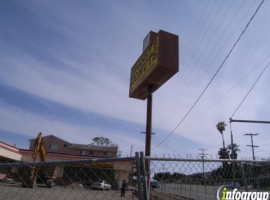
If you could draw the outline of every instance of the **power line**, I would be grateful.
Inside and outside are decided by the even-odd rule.
[[[236,17],[243,6],[244,1],[243,1],[240,6],[231,18],[231,19],[227,25],[223,30],[219,30],[222,31],[221,37],[217,38],[217,42],[213,43],[213,47],[205,58],[203,62],[199,62],[201,59],[196,59],[196,62],[188,67],[191,71],[189,76],[184,76],[184,79],[182,80],[183,84],[184,84],[182,88],[185,88],[181,96],[181,100],[180,102],[180,98],[176,99],[175,102],[179,102],[181,105],[186,98],[190,91],[190,87],[187,87],[193,85],[190,83],[196,81],[195,85],[199,84],[197,83],[202,79],[203,73],[204,75],[208,71],[218,57],[220,50],[216,49],[216,48],[220,42],[221,42],[223,37],[228,30],[230,30],[229,27],[232,23],[232,22]],[[224,47],[225,46],[229,39],[235,33],[237,28],[232,28],[233,30],[229,37],[227,39],[225,43],[220,46]],[[207,60],[213,52],[217,52],[216,55],[215,55],[211,57],[216,58],[216,59],[210,59],[212,60],[211,64],[207,64]],[[205,68],[207,69],[197,68],[195,72],[196,73],[191,73],[195,70],[193,66],[199,65],[197,64],[201,63],[201,66],[209,66]],[[255,3],[255,1],[254,1],[248,11],[244,16],[248,15],[247,14],[251,9]],[[166,111],[172,110],[172,106],[167,106]],[[175,96],[176,94],[180,94],[180,92],[181,91],[177,92],[174,91],[172,95]],[[241,22],[242,22],[244,17],[243,17],[239,24],[235,27],[240,27]],[[182,63],[190,63],[189,61],[185,61],[185,59],[183,59]],[[228,17],[224,17],[228,14],[228,10],[223,17],[223,18],[227,18]],[[196,49],[200,48],[200,45],[198,45],[194,48]],[[163,113],[159,116],[164,116],[165,111],[163,111]],[[186,77],[190,77],[189,78],[186,82],[185,79]],[[166,116],[167,120],[170,116]],[[214,32],[214,33],[217,32],[217,28]],[[207,46],[208,46],[210,42],[209,40]],[[221,25],[221,22],[217,23]],[[200,54],[200,57],[202,57],[202,54]],[[200,71],[204,72],[200,74]],[[174,112],[176,112],[176,109],[174,109]],[[195,77],[199,77],[198,76],[200,77],[196,79]],[[189,60],[191,60],[192,56]],[[215,18],[217,18],[216,15]],[[214,37],[209,37],[212,38]]]
[[[200,20],[197,25],[195,31],[193,31],[192,37],[190,37],[187,43],[188,44],[187,49],[187,51],[184,51],[183,56],[182,54],[183,62],[187,56],[188,59],[191,55],[192,57],[192,48],[199,48],[194,45],[197,45],[199,39],[196,37],[195,36],[196,34],[205,35],[206,35],[205,33],[201,31],[200,32],[198,31],[204,28],[203,24],[207,22],[207,21],[210,17],[211,12],[209,12],[213,10],[217,1],[214,1],[214,2],[211,7],[210,5],[210,1],[208,1],[208,3],[205,10],[204,10],[202,15],[200,16]],[[173,105],[172,101],[166,108],[164,108],[162,112],[164,112],[159,115],[160,116],[164,116],[165,113],[170,111],[172,106],[169,105]],[[177,85],[174,81],[173,87],[172,85],[169,89],[170,91],[174,89]],[[177,94],[177,92],[172,92],[172,96],[176,96]],[[176,76],[179,76],[177,73]],[[194,71],[194,66],[193,69]],[[186,78],[185,76],[184,79]],[[158,118],[161,119],[160,117]],[[209,7],[209,11],[208,10]],[[207,14],[207,16],[205,15]],[[205,17],[206,16],[206,19]],[[201,32],[203,33],[200,33]]]
[[[261,2],[250,19],[247,24],[234,44],[225,58],[220,65],[215,73],[206,86],[202,92],[191,107],[182,119],[168,136],[167,136],[156,146],[153,149],[157,148],[159,146],[167,140],[176,130],[182,123],[187,117],[194,108],[201,98],[206,91],[217,75],[218,73],[224,65],[227,60],[231,54],[235,47],[238,43],[245,32],[249,26],[251,22],[252,21],[259,10],[261,6],[265,0],[262,0]]]
[[[260,74],[258,78],[256,80],[252,86],[243,99],[237,107],[235,111],[233,113],[231,117],[232,119],[233,117],[238,110],[246,99],[248,95],[249,95],[251,91],[255,86],[256,84],[259,80],[268,67],[270,63],[270,61],[269,61],[263,70]]]
[[[194,86],[196,86],[203,76],[211,67],[217,59],[220,51],[216,48],[224,36],[226,31],[230,30],[229,27],[238,14],[245,1],[243,1],[238,9],[231,18],[231,19],[227,25],[222,31],[221,29],[222,33],[221,35],[217,40],[217,42],[216,42],[212,45],[213,47],[210,51],[206,57],[203,62],[198,62],[200,60],[196,59],[196,61],[193,65],[192,65],[188,67],[192,69],[189,76],[184,76],[184,79],[182,80],[184,89],[181,95],[181,98],[177,98],[174,102],[178,102],[179,104],[183,104],[185,99],[189,96],[190,92],[190,87],[195,80],[197,80]],[[230,35],[226,40],[226,42],[221,45],[223,47],[228,43],[230,36],[231,38],[238,28],[232,28],[233,30]],[[193,66],[199,65],[197,64],[201,63],[201,66],[209,66],[205,68],[207,69],[198,68],[194,71],[194,67],[191,66]],[[214,58],[210,64],[207,63],[207,59],[210,58],[210,57],[213,52],[216,52],[216,54],[212,56]],[[245,16],[247,15],[255,3],[255,1],[254,1],[248,11],[244,16]],[[168,111],[170,110],[171,111],[173,107],[171,106],[167,106],[166,110]],[[180,94],[180,91],[176,92],[174,91],[172,95],[172,97],[176,95],[176,94]],[[240,20],[240,23],[235,27],[240,27],[242,21],[243,21],[244,17]],[[166,115],[166,119],[169,119],[171,115],[167,116]],[[163,113],[159,115],[164,117],[165,113],[164,113]],[[189,78],[186,82],[185,79],[186,77],[190,77]],[[195,48],[196,49],[201,47],[197,45]],[[177,108],[173,110],[176,112]],[[204,72],[200,74],[200,71]],[[225,17],[226,13],[225,15],[222,17]],[[193,71],[196,73],[192,73]],[[185,61],[184,59],[183,64]],[[192,58],[188,59],[191,60],[191,59]],[[172,102],[171,105],[173,105]],[[188,63],[190,62],[185,62]]]
[[[259,66],[270,57],[270,54],[268,55],[253,68],[248,72],[239,80],[229,89],[221,96],[220,97],[216,99],[216,101],[212,104],[199,114],[192,120],[190,120],[189,124],[187,126],[200,117],[206,112],[209,110],[220,101],[235,88],[252,73],[257,69],[258,69]]]

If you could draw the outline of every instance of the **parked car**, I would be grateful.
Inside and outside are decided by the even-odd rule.
[[[150,184],[152,188],[160,188],[160,186],[158,182],[156,181],[151,181]]]
[[[92,189],[96,189],[107,190],[111,190],[111,185],[107,183],[103,180],[98,180],[100,181],[93,182],[91,186]]]

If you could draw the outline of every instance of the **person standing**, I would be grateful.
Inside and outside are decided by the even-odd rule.
[[[125,192],[127,185],[125,181],[126,180],[123,180],[121,190],[121,197],[124,197],[125,196]]]

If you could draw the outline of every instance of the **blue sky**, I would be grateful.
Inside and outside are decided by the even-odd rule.
[[[170,1],[161,0],[155,1],[125,1],[121,0],[111,1],[21,1],[0,1],[0,121],[0,139],[20,148],[28,148],[28,140],[41,132],[45,135],[53,134],[71,142],[89,144],[95,136],[108,137],[111,141],[118,144],[123,156],[129,155],[131,144],[134,151],[143,151],[145,138],[140,132],[145,130],[146,102],[128,98],[130,69],[142,52],[143,40],[150,30],[155,31],[164,30],[179,35],[180,59],[180,71],[154,94],[153,105],[153,131],[152,146],[159,144],[178,124],[214,74],[259,4],[260,0],[252,1],[216,1],[212,0]],[[265,66],[270,60],[270,31],[268,21],[270,14],[270,4],[267,0],[263,5],[227,61],[205,94],[187,118],[167,141],[152,151],[152,155],[174,155],[199,154],[199,148],[207,148],[209,154],[215,155],[222,143],[221,138],[215,127],[219,121],[224,121],[228,124],[232,114]],[[260,80],[233,118],[240,119],[270,120],[269,70],[267,69]],[[241,148],[241,156],[251,157],[251,150],[245,145],[250,143],[250,138],[242,136],[246,132],[261,133],[253,140],[261,147],[257,151],[258,156],[267,156],[269,153],[266,146],[270,141],[268,125],[250,124],[233,124],[234,138]],[[226,145],[230,140],[228,126],[225,133]]]

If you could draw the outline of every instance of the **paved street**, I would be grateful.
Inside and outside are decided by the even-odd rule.
[[[199,185],[191,185],[175,183],[171,183],[167,184],[160,184],[161,188],[157,190],[158,192],[175,195],[186,198],[190,199],[199,200],[216,200],[217,198],[217,192],[220,186]],[[244,188],[241,188],[237,190],[240,191],[245,191]],[[257,191],[259,190],[253,189],[248,190],[251,191]]]
[[[160,191],[165,193],[172,194],[180,196],[197,200],[197,199],[202,200],[216,200],[217,191],[219,187],[220,186],[210,186],[198,185],[194,185],[180,184],[173,183],[169,184],[161,184],[161,186]]]

